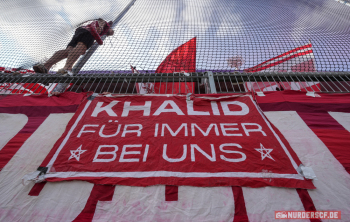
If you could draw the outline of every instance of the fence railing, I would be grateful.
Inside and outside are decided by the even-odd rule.
[[[207,93],[243,93],[249,91],[255,91],[259,92],[285,90],[295,90],[311,92],[346,93],[350,93],[350,72],[336,72],[274,73],[263,72],[259,73],[225,72],[197,72],[185,74],[177,73],[149,74],[91,74],[72,76],[61,76],[53,74],[48,74],[14,75],[10,73],[6,73],[0,74],[0,94],[29,93],[45,93],[57,91],[60,92],[65,91],[81,92],[92,91],[96,93],[111,92],[109,93],[128,94],[159,93],[173,94],[184,93],[204,94]]]

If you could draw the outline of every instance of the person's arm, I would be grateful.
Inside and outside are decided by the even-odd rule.
[[[114,30],[113,32],[111,32],[112,28],[111,27],[113,23],[112,21],[108,22],[108,23],[106,22],[105,21],[104,26],[102,31],[100,35],[100,36],[105,35],[109,36],[114,34]]]
[[[107,36],[111,36],[114,35],[114,30],[113,29],[109,29],[106,34]]]
[[[103,42],[98,32],[97,33],[96,22],[94,22],[90,24],[90,30],[92,31],[90,31],[94,38],[97,42],[99,45],[103,45]]]
[[[98,19],[97,21],[99,26],[101,29],[101,31],[103,31],[107,23],[106,21],[102,19]]]

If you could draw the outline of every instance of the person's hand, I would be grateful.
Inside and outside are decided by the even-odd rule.
[[[111,36],[114,35],[114,30],[113,29],[109,29],[106,34],[107,36]]]
[[[102,29],[99,27],[96,28],[96,29],[99,34],[101,33]]]

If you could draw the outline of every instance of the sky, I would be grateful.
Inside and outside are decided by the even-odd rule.
[[[82,70],[130,70],[130,64],[141,70],[155,70],[172,50],[193,38],[197,37],[197,55],[196,70],[235,70],[226,63],[229,58],[240,55],[245,61],[241,69],[249,68],[269,59],[299,46],[307,44],[311,41],[318,71],[350,71],[350,7],[342,3],[332,0],[247,0],[243,1],[233,0],[136,0],[136,2],[114,28],[115,35],[106,39],[84,66]],[[56,51],[65,48],[73,35],[75,29],[80,23],[90,19],[101,17],[107,20],[114,20],[130,1],[126,0],[90,0],[86,1],[78,0],[44,0],[40,1],[18,0],[14,1],[6,0],[0,2],[0,8],[4,9],[0,16],[0,66],[11,67],[17,67],[22,66],[28,68],[34,64],[48,58]],[[62,61],[54,70],[64,66]]]

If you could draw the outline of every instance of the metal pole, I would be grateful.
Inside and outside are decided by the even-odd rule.
[[[210,71],[208,71],[207,74],[209,81],[210,91],[212,94],[216,94],[217,93],[215,85],[214,76],[213,78],[213,73]]]
[[[99,45],[95,42],[91,48],[86,52],[84,56],[82,56],[79,60],[74,66],[72,70],[73,74],[76,75],[81,69],[89,59],[96,50],[97,49]],[[137,1],[135,0],[131,0],[131,1],[117,17],[113,22],[112,27],[113,29],[117,24],[123,17],[131,7]],[[106,37],[105,35],[100,38],[104,41]]]

